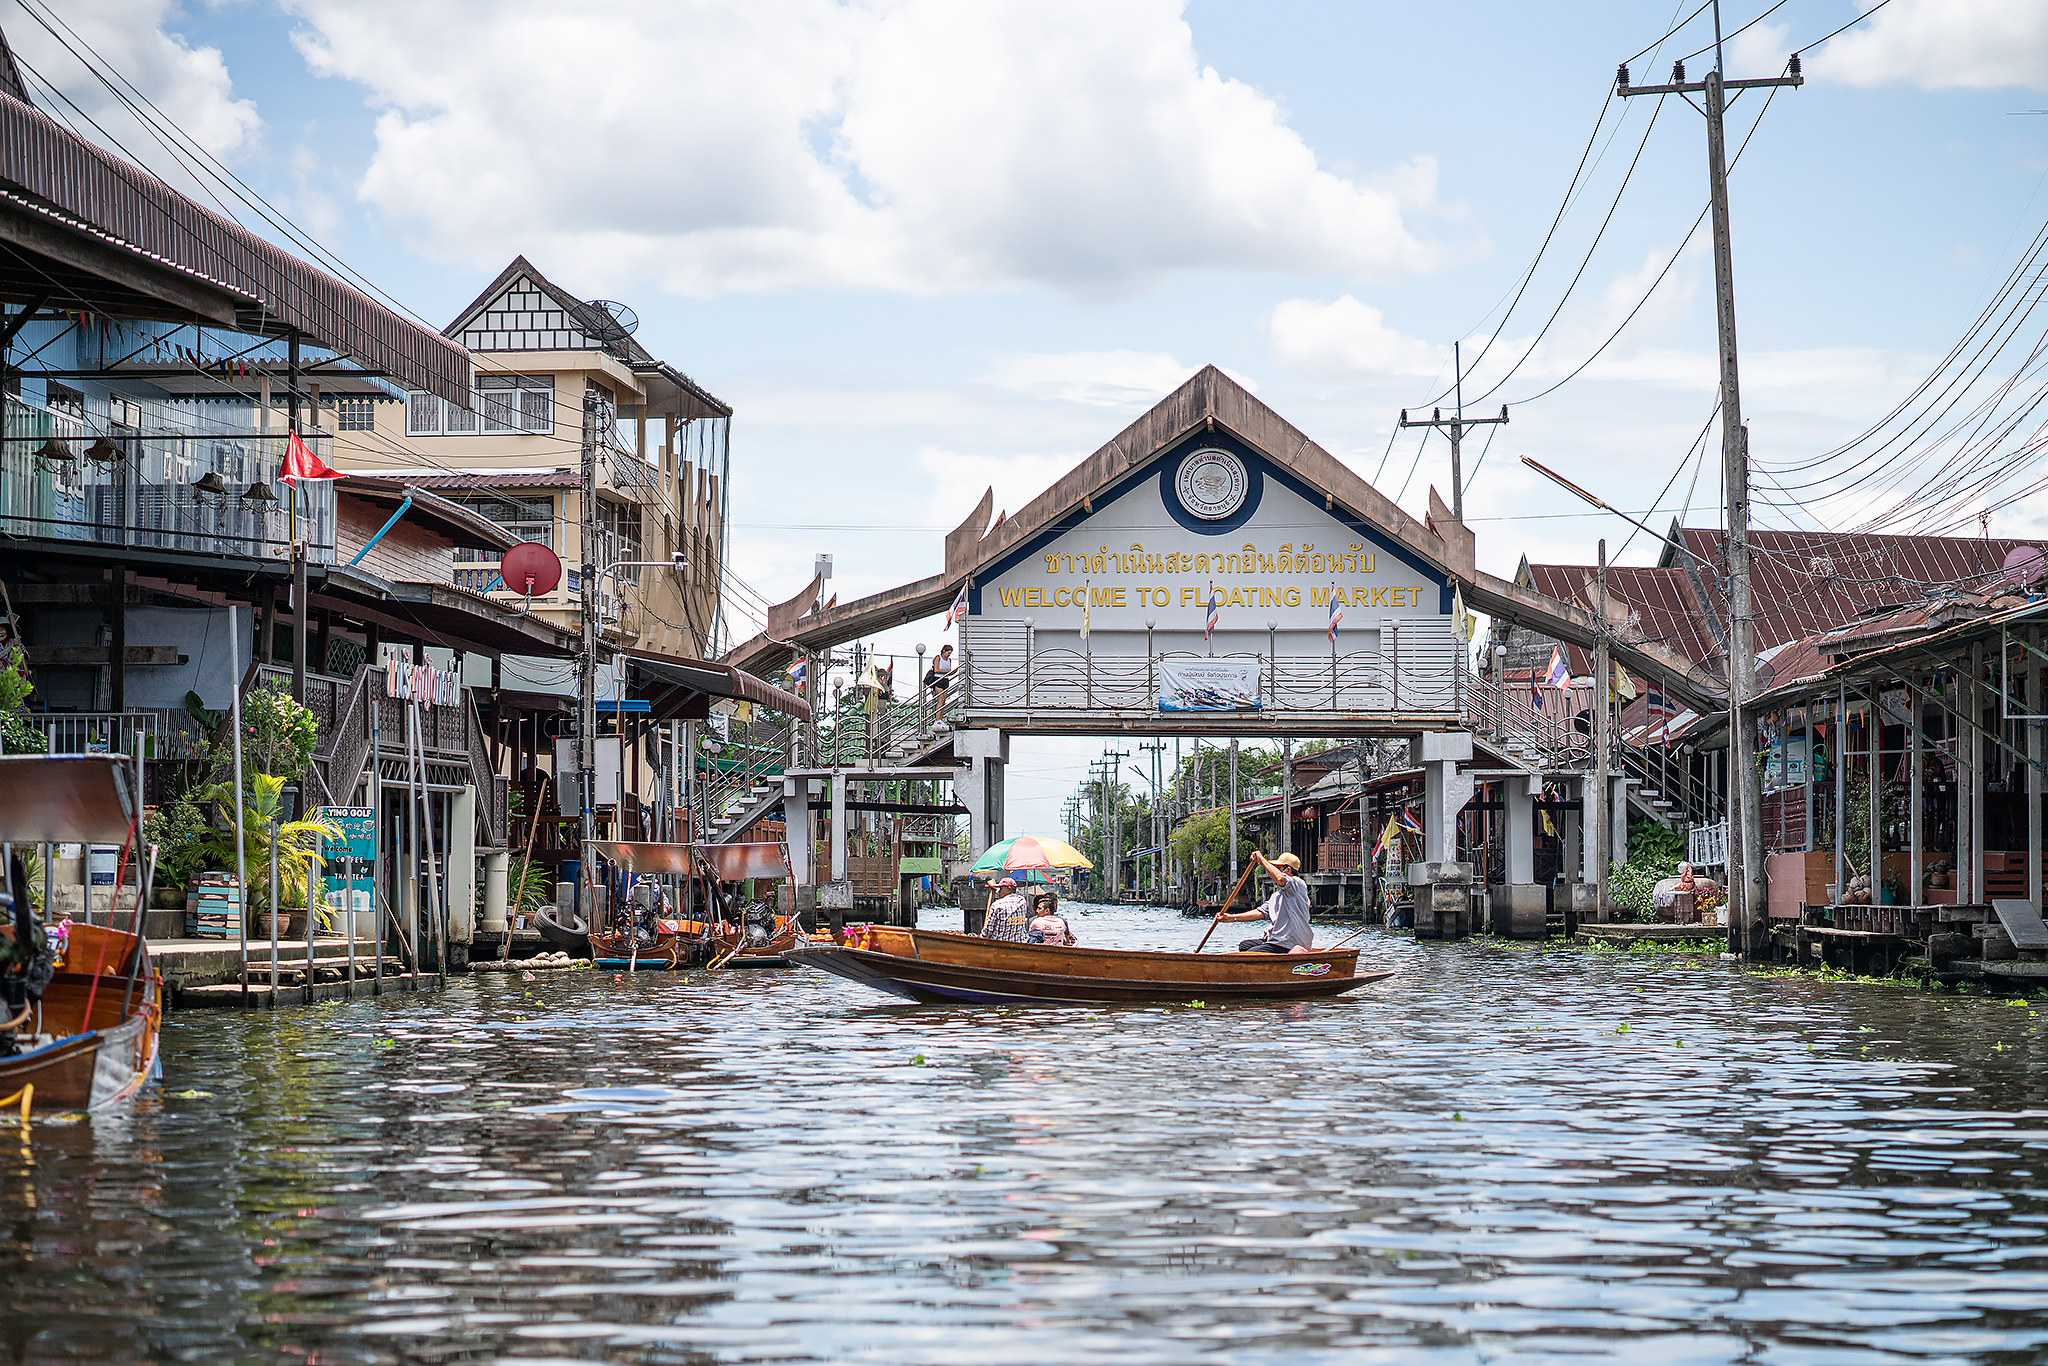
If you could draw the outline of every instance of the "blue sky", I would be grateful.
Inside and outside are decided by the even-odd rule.
[[[1204,362],[1218,363],[1414,512],[1449,473],[1443,444],[1387,439],[1399,408],[1426,405],[1448,381],[1450,343],[1480,349],[1536,251],[1604,108],[1582,192],[1467,394],[1487,391],[1563,300],[1542,346],[1482,407],[1530,398],[1587,358],[1670,259],[1705,200],[1703,120],[1683,104],[1609,98],[1616,63],[1656,40],[1690,5],[1128,4],[542,4],[535,0],[425,0],[407,5],[73,0],[62,13],[105,58],[354,267],[438,327],[520,250],[568,288],[633,304],[645,343],[733,403],[735,569],[770,599],[800,589],[815,551],[833,552],[842,599],[936,570],[942,537],[990,483],[1013,509]],[[1962,333],[2048,214],[2048,88],[2048,16],[2027,0],[1894,0],[1865,24],[1807,56],[1808,86],[1776,97],[1733,177],[1735,268],[1752,454],[1765,465],[1817,454],[1878,417]],[[1482,566],[1506,574],[1520,557],[1581,561],[1629,534],[1537,482],[1512,457],[1532,454],[1628,508],[1714,521],[1715,462],[1677,472],[1713,406],[1711,276],[1702,233],[1602,360],[1549,396],[1517,407],[1467,495]],[[13,0],[0,17],[20,53],[161,175],[183,178]],[[1729,47],[1729,75],[1762,75],[1868,6],[1788,0]],[[1062,749],[1020,763],[1012,825],[1048,827],[1074,777]],[[1641,84],[1712,39],[1705,15],[1633,67]],[[1864,512],[1847,488],[1807,523],[1840,528]],[[1996,512],[1994,531],[2036,530],[2025,505]],[[935,621],[891,635],[891,647],[939,640]],[[1585,256],[1626,172],[1630,179],[1596,252]],[[1752,93],[1733,110],[1742,133],[1764,100]],[[1770,6],[1729,4],[1731,31]]]

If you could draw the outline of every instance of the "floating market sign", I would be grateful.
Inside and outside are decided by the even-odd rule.
[[[1329,628],[1333,607],[1340,613],[1338,652],[1378,651],[1381,631],[1396,627],[1405,642],[1448,636],[1452,596],[1441,572],[1385,532],[1326,510],[1324,494],[1247,447],[1219,436],[1185,444],[1091,500],[1092,511],[1066,520],[976,576],[963,641],[979,657],[1021,651],[1026,625],[1035,651],[1075,650],[1091,656],[1142,657],[1155,654],[1330,656]],[[1215,630],[1204,634],[1212,610]]]

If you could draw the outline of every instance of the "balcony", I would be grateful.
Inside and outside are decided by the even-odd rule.
[[[242,430],[117,429],[109,436],[101,426],[9,397],[5,402],[4,441],[0,439],[0,531],[13,536],[215,556],[281,559],[289,548],[288,487],[275,482],[287,437]],[[302,485],[298,533],[312,563],[334,562],[335,500],[332,484]],[[329,436],[312,432],[305,438],[317,455],[331,454]],[[245,496],[261,489],[269,498]]]

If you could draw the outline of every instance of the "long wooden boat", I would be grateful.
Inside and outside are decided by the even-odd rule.
[[[12,904],[1,932],[12,943],[36,945],[34,953],[12,954],[0,992],[10,1004],[0,1013],[5,1052],[0,1058],[0,1107],[22,1111],[97,1110],[118,1104],[139,1090],[157,1068],[161,986],[142,935],[89,924],[70,924],[61,957],[27,904],[28,885],[12,861],[0,874]],[[0,756],[0,840],[19,845],[57,843],[125,843],[128,849],[140,848],[141,808],[130,760],[117,756]],[[148,904],[153,866],[145,862],[138,869],[136,906]]]
[[[739,922],[720,920],[712,927],[711,939],[716,955],[712,961],[719,966],[731,968],[764,968],[793,966],[788,954],[808,941],[797,917],[776,915],[771,925],[760,927],[768,932],[764,935],[756,935],[754,926],[743,919]]]
[[[613,930],[592,933],[587,937],[594,966],[610,969],[678,971],[701,965],[707,958],[710,925],[703,921],[666,918],[654,921],[652,942],[643,941],[636,944],[631,925],[623,923]]]
[[[789,955],[799,963],[920,1003],[1052,1004],[1114,1004],[1156,1002],[1279,1000],[1333,996],[1393,976],[1392,972],[1356,972],[1357,949],[1291,954],[1157,952],[1021,944],[956,933],[880,926],[854,926],[845,944],[801,947]]]
[[[20,1106],[26,1087],[34,1112],[98,1110],[124,1101],[144,1084],[155,1068],[161,1009],[159,979],[148,959],[146,942],[132,934],[100,926],[72,925],[65,956],[16,1036],[27,1040],[48,1039],[0,1060],[0,1109]]]

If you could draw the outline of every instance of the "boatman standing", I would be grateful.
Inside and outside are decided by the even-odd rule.
[[[1219,922],[1266,921],[1268,927],[1262,937],[1241,942],[1237,951],[1277,953],[1308,952],[1313,946],[1313,932],[1310,921],[1310,896],[1306,881],[1299,876],[1300,860],[1293,853],[1282,853],[1277,860],[1268,860],[1262,852],[1254,851],[1253,856],[1276,885],[1274,892],[1264,903],[1250,911],[1234,914],[1225,909],[1216,912],[1215,920]]]

